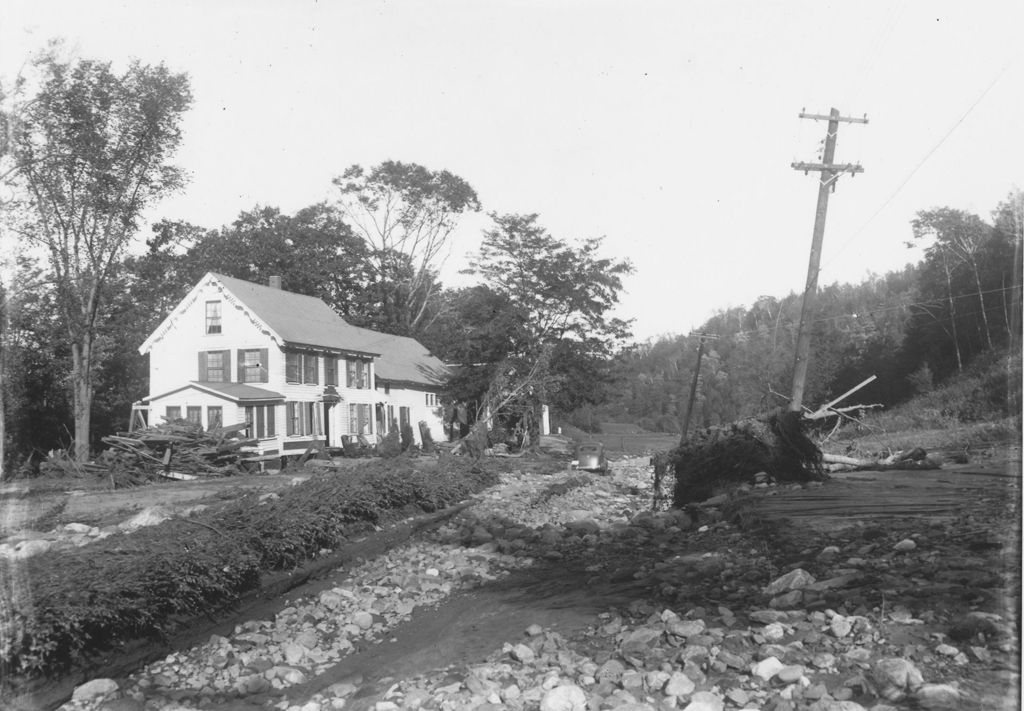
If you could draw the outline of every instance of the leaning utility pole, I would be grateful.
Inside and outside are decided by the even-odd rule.
[[[696,363],[690,389],[687,409],[682,424],[681,442],[685,443],[687,439],[687,435],[690,421],[694,405],[704,347],[706,339],[717,339],[718,335],[706,334],[700,334],[700,339]]]
[[[806,285],[803,298],[797,344],[791,398],[789,409],[797,412],[801,411],[806,379],[810,346],[811,316],[816,292],[829,193],[835,189],[835,184],[840,174],[845,173],[855,174],[864,171],[860,164],[833,164],[839,122],[868,123],[867,118],[842,117],[837,109],[833,108],[828,116],[803,113],[798,114],[801,119],[828,120],[828,127],[824,143],[823,162],[818,164],[797,162],[792,163],[792,168],[806,172],[814,171],[821,172]]]

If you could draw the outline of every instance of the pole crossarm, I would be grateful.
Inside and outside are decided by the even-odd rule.
[[[806,174],[811,171],[846,173],[854,174],[864,172],[864,168],[859,164],[833,164],[817,163],[794,162],[790,164],[793,169],[802,170]]]
[[[869,122],[866,114],[861,118],[825,115],[807,113],[802,111],[798,114],[799,118],[829,121],[835,121],[851,123],[859,123],[866,124]]]

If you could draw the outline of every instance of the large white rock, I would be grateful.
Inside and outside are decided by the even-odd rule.
[[[567,684],[548,690],[541,700],[540,711],[587,711],[587,697],[581,688],[573,684]]]
[[[959,689],[949,684],[924,684],[916,693],[916,699],[921,708],[932,710],[951,711],[962,708]]]
[[[815,582],[815,578],[809,573],[801,568],[797,568],[771,582],[767,587],[765,591],[768,595],[774,596],[792,590],[802,590]]]
[[[133,531],[143,527],[155,525],[167,520],[171,517],[169,512],[161,507],[157,506],[152,506],[144,509],[134,516],[118,525],[121,530],[129,531]]]
[[[885,658],[877,661],[872,670],[872,676],[875,682],[879,695],[888,700],[895,701],[902,699],[907,693],[917,691],[923,684],[923,676],[913,663],[905,659],[899,658]]]
[[[724,700],[711,692],[703,691],[693,694],[691,701],[688,705],[684,707],[683,711],[723,711],[724,707]]]
[[[72,696],[72,701],[84,701],[89,700],[112,693],[119,688],[117,682],[111,679],[103,678],[92,680],[74,689]]]
[[[34,539],[25,541],[17,545],[14,556],[18,558],[26,558],[46,552],[53,546],[53,541],[42,539]]]
[[[682,672],[676,671],[671,676],[663,688],[663,693],[669,696],[677,696],[675,697],[687,696],[695,690],[695,685],[693,681]]]
[[[785,666],[780,660],[772,656],[756,663],[752,669],[752,673],[763,680],[768,681]]]

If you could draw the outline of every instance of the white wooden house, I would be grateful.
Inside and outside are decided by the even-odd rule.
[[[410,422],[419,441],[419,422],[423,421],[437,440],[443,430],[438,400],[446,374],[443,364],[413,339],[397,337],[351,326],[320,299],[282,290],[279,278],[267,286],[208,272],[138,349],[150,357],[150,395],[140,403],[149,423],[182,418],[208,427],[249,422],[251,436],[258,439],[260,456],[301,454],[315,441],[335,448],[361,435],[373,442],[394,423]]]

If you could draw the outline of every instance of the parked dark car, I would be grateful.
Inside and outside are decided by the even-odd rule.
[[[575,459],[572,466],[576,469],[607,474],[609,470],[608,462],[604,450],[604,444],[597,442],[590,442],[577,445],[576,450]]]

